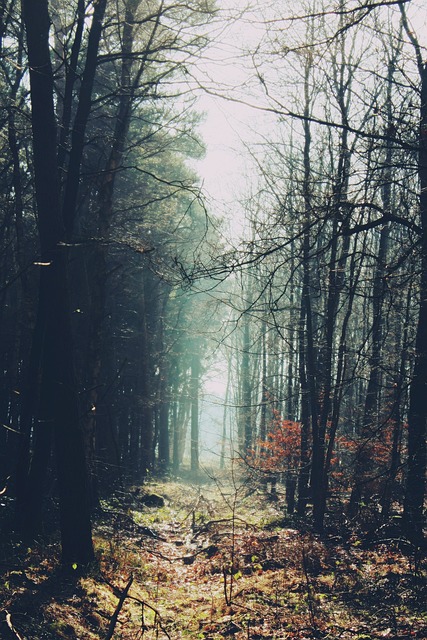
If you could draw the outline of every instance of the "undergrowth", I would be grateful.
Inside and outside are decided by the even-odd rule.
[[[1,599],[0,638],[7,640],[84,640],[107,639],[137,640],[195,638],[215,640],[219,638],[289,640],[316,638],[363,640],[374,638],[427,638],[427,622],[425,612],[425,567],[395,540],[374,540],[367,546],[355,530],[345,537],[325,535],[322,539],[284,515],[281,499],[271,504],[263,491],[224,476],[197,486],[181,482],[154,483],[118,494],[102,504],[93,524],[97,561],[84,575],[65,576],[59,569],[59,547],[54,535],[24,546],[4,529],[0,543]],[[148,492],[164,498],[164,506],[148,507],[144,499]]]

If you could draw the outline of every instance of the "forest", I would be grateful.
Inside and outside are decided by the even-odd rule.
[[[67,0],[0,0],[0,619],[0,640],[142,640],[192,638],[369,640],[427,638],[426,487],[427,363],[427,8],[422,0]]]

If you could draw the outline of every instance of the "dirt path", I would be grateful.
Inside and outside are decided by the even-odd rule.
[[[31,549],[19,548],[14,568],[4,565],[3,582],[0,592],[3,610],[0,626],[0,640],[141,640],[195,638],[215,640],[230,637],[240,640],[323,638],[349,640],[426,638],[427,630],[424,610],[425,584],[419,568],[416,574],[410,558],[392,544],[379,544],[367,550],[355,534],[346,540],[330,539],[321,540],[284,521],[281,503],[270,503],[259,488],[224,478],[197,486],[181,482],[156,483],[117,495],[103,504],[95,526],[95,541],[99,564],[89,575],[69,577],[57,572],[58,545],[36,545]],[[146,493],[154,497],[155,506],[147,506]]]

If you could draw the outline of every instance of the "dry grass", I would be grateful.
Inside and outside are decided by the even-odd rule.
[[[9,612],[16,633],[24,640],[91,640],[107,638],[109,624],[121,594],[132,574],[134,579],[115,626],[113,638],[125,640],[151,640],[157,638],[203,638],[212,640],[233,636],[236,640],[326,638],[347,640],[426,638],[427,621],[423,612],[425,585],[419,567],[415,573],[410,554],[405,556],[393,542],[378,544],[366,550],[355,535],[344,540],[320,539],[293,526],[284,527],[280,503],[269,503],[263,492],[227,476],[199,485],[178,482],[154,483],[142,489],[164,496],[166,504],[160,508],[144,507],[140,488],[121,494],[104,504],[94,527],[98,564],[84,576],[65,577],[58,569],[58,547],[54,541],[23,548],[15,541],[3,541],[1,562],[3,579],[0,589],[3,613],[0,622],[0,638],[14,638],[5,620],[5,611]]]

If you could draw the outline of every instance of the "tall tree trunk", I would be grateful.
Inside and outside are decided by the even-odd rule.
[[[261,338],[260,342],[261,354],[261,404],[259,426],[259,437],[262,442],[266,440],[267,434],[267,408],[269,401],[269,391],[267,385],[267,323],[263,319],[261,327]]]
[[[321,505],[323,493],[323,469],[324,447],[319,426],[318,379],[317,362],[314,335],[314,323],[312,303],[312,274],[313,268],[311,252],[312,187],[311,166],[311,133],[309,120],[311,95],[310,90],[310,77],[313,61],[309,54],[306,63],[305,71],[304,94],[305,98],[304,111],[306,118],[304,122],[304,146],[303,157],[304,171],[303,188],[304,210],[303,251],[303,270],[301,300],[301,314],[305,327],[305,334],[303,338],[303,356],[300,363],[304,365],[304,371],[300,370],[303,376],[300,383],[304,402],[304,388],[306,390],[308,414],[311,427],[312,449],[310,477],[310,488],[314,505]],[[308,434],[304,433],[305,427],[303,422],[302,436],[308,440]],[[319,520],[316,524],[317,529],[321,530],[322,524]]]
[[[171,388],[172,416],[172,469],[174,473],[178,473],[180,464],[179,447],[179,433],[178,410],[178,398],[179,376],[177,365],[173,369]]]
[[[169,398],[168,364],[165,352],[164,333],[164,323],[163,319],[166,313],[167,301],[167,294],[162,305],[162,313],[158,321],[158,365],[159,369],[158,374],[159,377],[158,386],[158,459],[159,469],[163,472],[168,471],[170,466],[170,441],[169,418],[170,396]]]
[[[425,478],[426,468],[427,376],[427,65],[420,62],[419,66],[421,82],[420,139],[419,162],[418,166],[420,185],[421,256],[421,275],[419,288],[420,304],[416,337],[416,352],[414,369],[410,387],[410,398],[408,422],[408,453],[407,474],[404,504],[404,524],[406,535],[415,542],[420,544],[423,539],[423,529],[424,519],[423,514],[426,482]]]
[[[220,455],[220,469],[225,469],[226,452],[227,430],[227,420],[228,420],[231,391],[232,382],[231,355],[228,360],[227,369],[227,379],[225,393],[223,413],[222,428],[221,448]]]
[[[317,471],[314,479],[313,502],[313,510],[316,529],[322,531],[326,507],[328,488],[328,469],[326,459],[329,439],[332,446],[336,434],[330,430],[332,409],[334,370],[337,364],[334,352],[338,323],[337,317],[344,285],[344,276],[348,259],[350,237],[343,232],[348,225],[347,215],[342,203],[347,200],[351,153],[349,143],[348,123],[351,93],[352,68],[347,62],[346,57],[344,32],[339,37],[337,52],[333,56],[332,63],[333,90],[335,91],[342,127],[340,135],[338,160],[333,188],[330,252],[328,270],[328,287],[324,323],[324,342],[319,359],[319,403],[321,407],[318,427],[319,461],[313,469],[317,468],[322,477],[317,477]],[[345,339],[345,335],[341,335],[341,340]]]
[[[151,375],[152,369],[151,346],[151,338],[148,325],[147,296],[148,291],[147,282],[144,281],[144,289],[140,296],[140,328],[140,355],[138,383],[138,392],[141,402],[140,414],[141,414],[138,437],[140,442],[140,479],[144,480],[152,467],[153,457],[153,421],[152,380]]]
[[[79,422],[79,405],[73,365],[73,354],[67,278],[67,254],[61,243],[65,241],[65,229],[61,213],[57,172],[57,135],[54,106],[53,76],[49,48],[49,30],[50,24],[47,0],[22,0],[23,16],[26,30],[30,73],[34,165],[38,223],[42,260],[39,296],[39,318],[42,330],[34,337],[41,341],[40,358],[41,383],[40,390],[40,412],[37,427],[40,434],[45,430],[52,430],[55,446],[60,503],[62,560],[65,566],[88,564],[94,558],[87,491],[86,467],[82,435]],[[39,486],[38,490],[42,493],[43,487]]]
[[[413,292],[413,287],[409,285],[406,294],[405,313],[403,325],[403,331],[400,344],[400,358],[397,364],[397,368],[392,385],[393,391],[391,400],[392,406],[388,422],[392,428],[392,445],[389,460],[389,467],[383,494],[381,499],[382,513],[385,517],[389,516],[392,501],[395,497],[396,480],[401,462],[401,449],[403,430],[403,413],[402,408],[405,395],[405,373],[407,369],[409,336],[410,314],[412,306]]]
[[[300,415],[301,427],[300,456],[298,479],[298,491],[297,512],[299,516],[304,517],[308,501],[310,470],[309,442],[310,434],[310,393],[307,380],[306,366],[305,329],[305,317],[306,309],[302,298],[301,303],[299,337],[299,366],[300,402],[301,411]]]
[[[191,471],[196,473],[199,469],[199,395],[200,373],[200,355],[198,351],[193,354],[191,362],[191,444],[190,448],[191,460]]]
[[[372,460],[369,443],[377,437],[380,423],[381,379],[380,371],[383,348],[383,310],[386,287],[385,280],[387,266],[390,229],[390,223],[383,225],[381,231],[377,259],[373,280],[372,301],[372,324],[371,329],[372,343],[371,354],[369,360],[370,370],[366,395],[361,437],[361,443],[357,453],[354,486],[350,497],[349,512],[351,516],[357,515],[362,498],[369,498],[372,492],[369,487],[369,480],[372,475]],[[384,212],[389,215],[392,209],[391,188],[393,178],[391,174],[393,151],[393,143],[391,139],[387,143],[385,152],[381,194]],[[398,50],[388,62],[386,107],[387,115],[385,126],[386,133],[392,131],[393,125],[392,98],[392,90]]]
[[[245,311],[243,315],[243,331],[242,352],[240,370],[240,394],[239,403],[240,407],[239,416],[239,450],[244,457],[249,451],[252,445],[252,397],[251,386],[250,363],[250,319],[249,312]]]
[[[362,499],[367,501],[372,493],[368,482],[375,471],[372,467],[373,462],[371,453],[371,445],[378,436],[379,425],[380,399],[380,374],[382,347],[383,321],[382,313],[383,309],[385,274],[387,256],[389,232],[389,226],[385,225],[381,231],[372,294],[372,324],[371,328],[372,344],[369,361],[370,369],[366,394],[360,442],[357,452],[355,475],[353,488],[349,504],[349,516],[354,516],[358,513]]]

